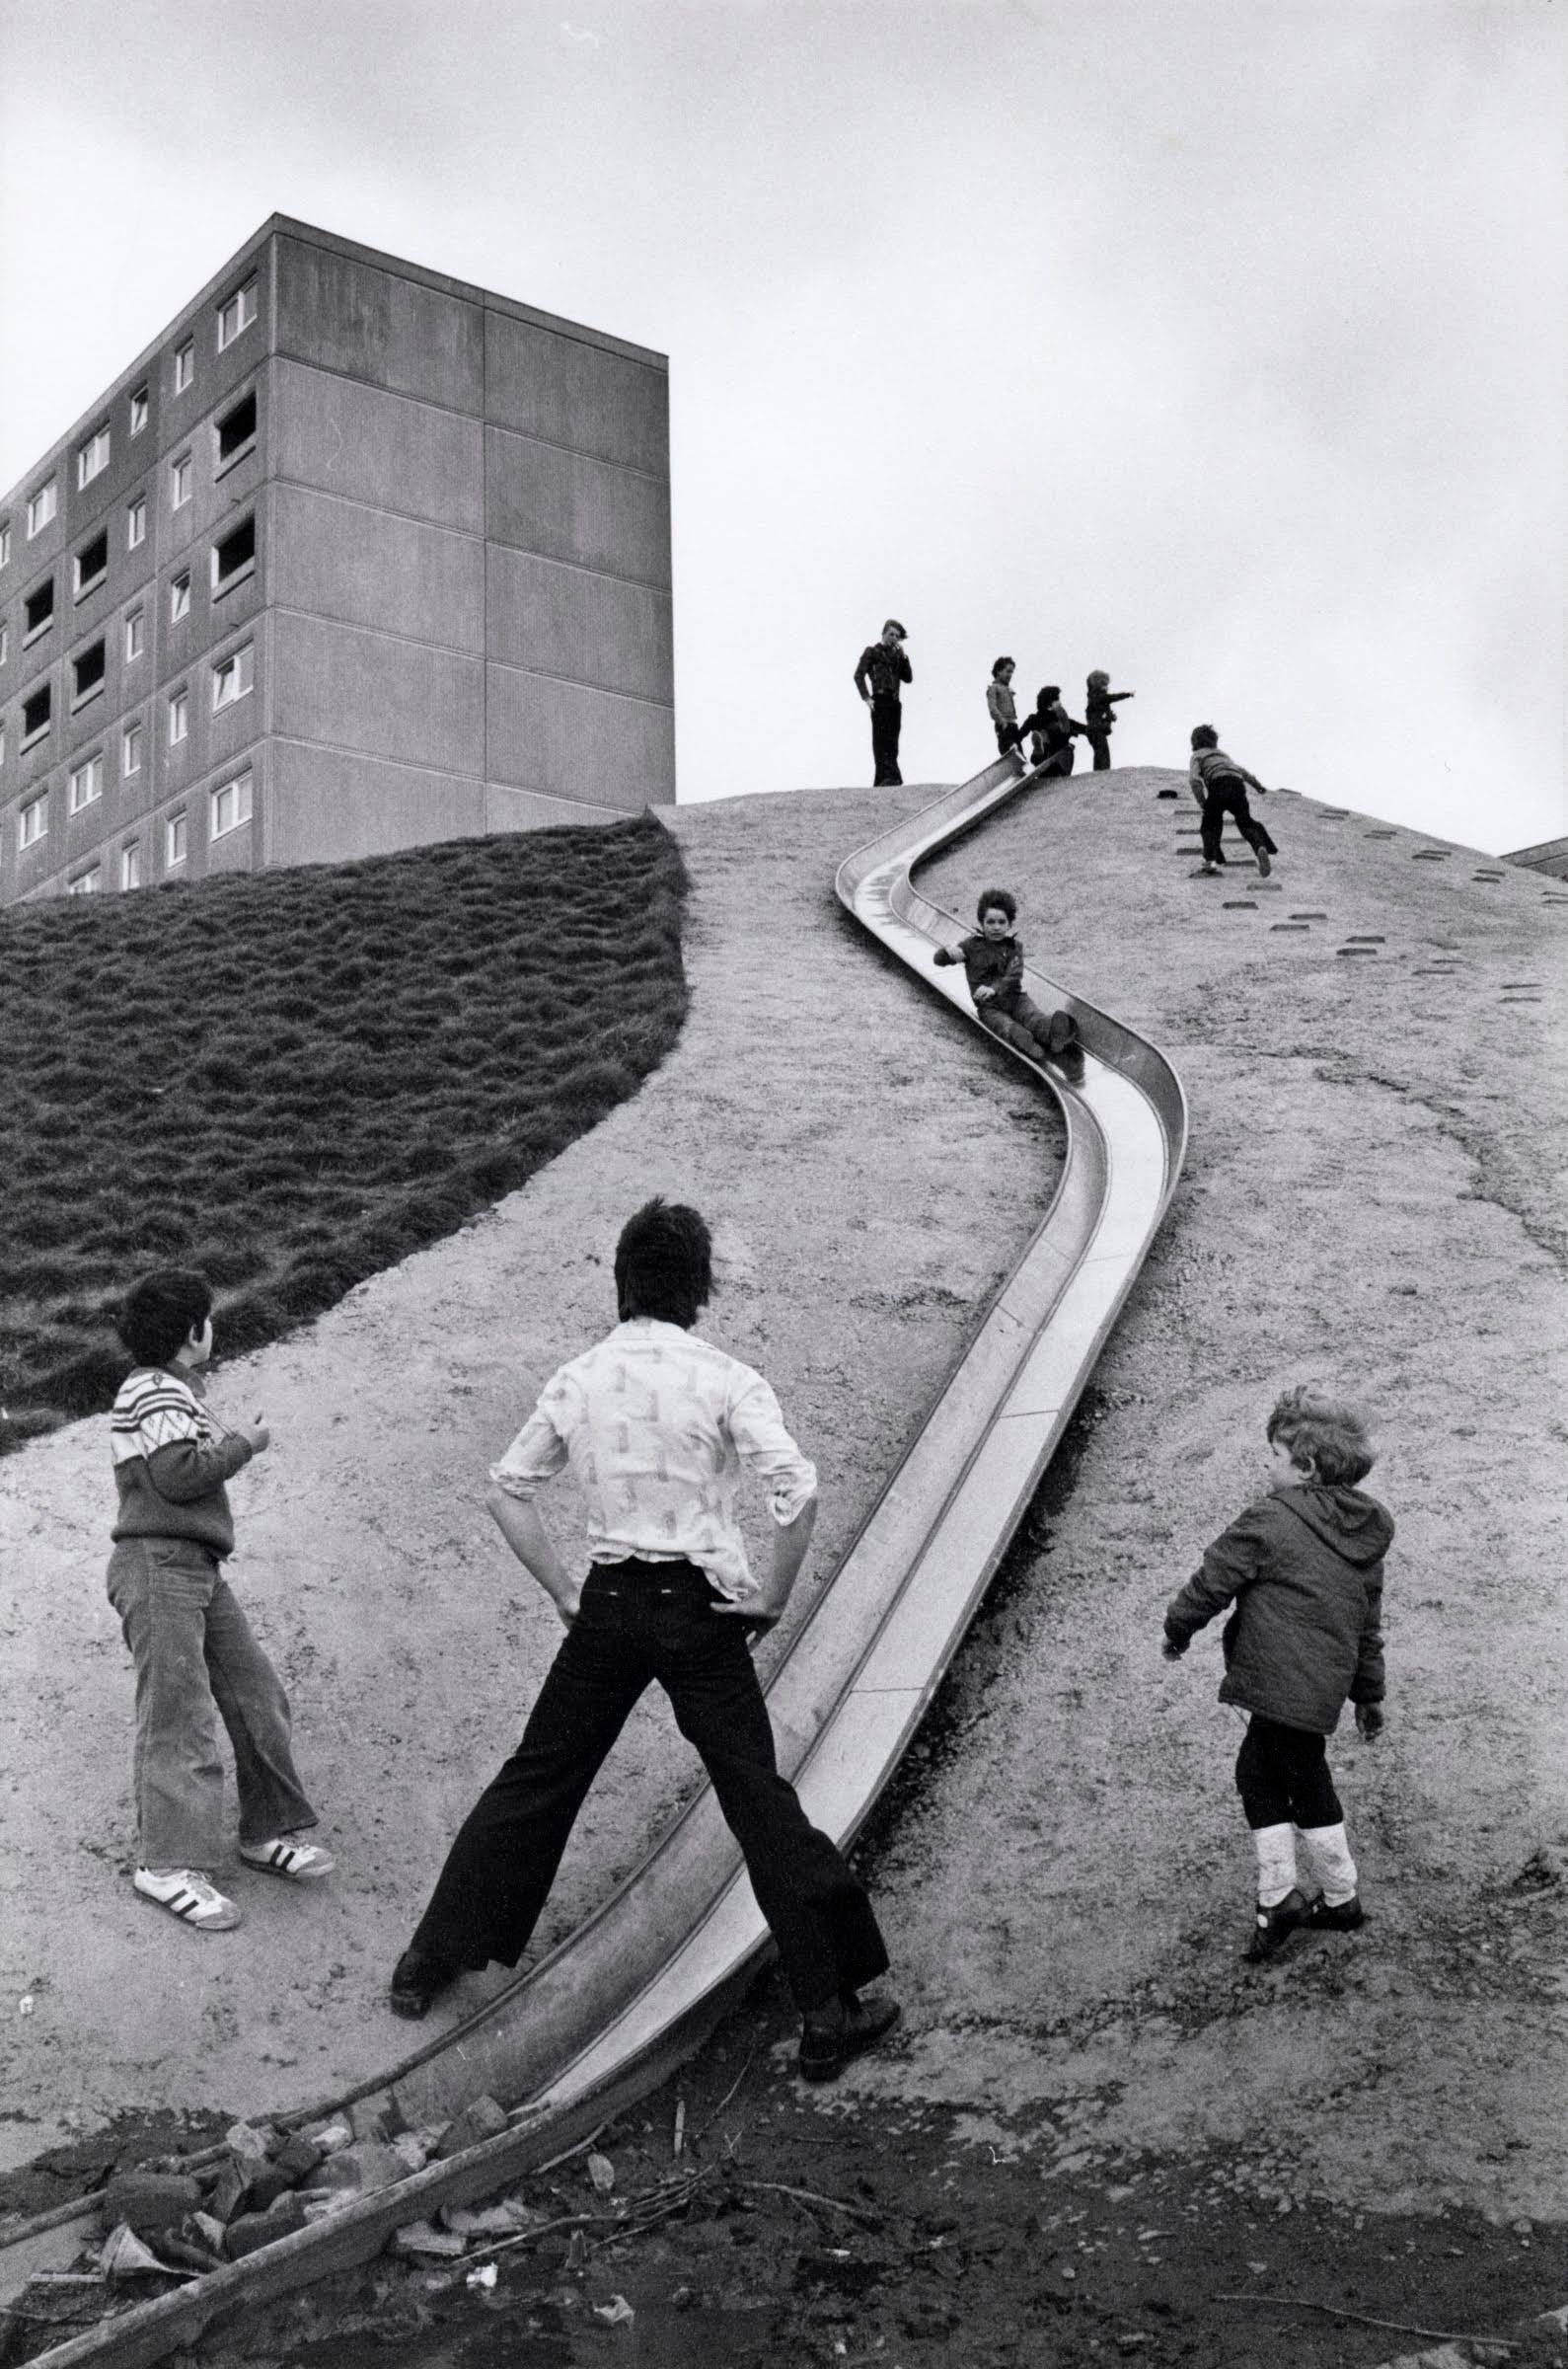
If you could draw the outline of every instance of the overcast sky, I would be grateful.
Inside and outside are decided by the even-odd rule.
[[[849,673],[890,611],[911,628],[904,769],[909,780],[958,780],[992,754],[982,696],[995,654],[1015,653],[1021,689],[1059,680],[1076,714],[1088,667],[1137,692],[1114,745],[1125,763],[1184,763],[1189,726],[1205,719],[1260,777],[1498,852],[1563,831],[1564,15],[1547,0],[0,0],[0,487],[16,480],[270,212],[279,210],[670,354],[680,797],[870,780],[867,727]]]

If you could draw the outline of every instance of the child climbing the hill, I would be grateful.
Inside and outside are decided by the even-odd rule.
[[[1017,723],[1015,697],[1010,687],[1016,663],[1011,656],[999,656],[995,662],[986,695],[989,715],[996,734],[1000,754],[1005,755],[1013,750],[1021,750],[1021,732]]]
[[[1084,728],[1092,754],[1092,770],[1097,771],[1110,769],[1109,737],[1114,726],[1114,706],[1135,696],[1133,692],[1114,693],[1109,690],[1109,675],[1101,669],[1089,673],[1086,679],[1086,691]]]
[[[166,1268],[143,1276],[126,1295],[118,1320],[119,1336],[136,1363],[116,1395],[111,1420],[113,1467],[118,1495],[107,1588],[136,1665],[136,1711],[133,1783],[138,1829],[135,1891],[199,1931],[224,1931],[240,1925],[240,1910],[210,1879],[223,1857],[223,1780],[217,1745],[219,1717],[233,1747],[240,1807],[239,1852],[245,1864],[297,1882],[320,1881],[335,1866],[326,1849],[294,1838],[318,1822],[294,1770],[286,1693],[221,1573],[235,1537],[225,1483],[270,1443],[263,1421],[223,1425],[207,1411],[200,1372],[212,1351],[211,1291],[202,1275]]]
[[[1347,1698],[1354,1704],[1357,1728],[1369,1741],[1381,1730],[1384,1679],[1381,1616],[1384,1558],[1394,1532],[1387,1509],[1357,1487],[1375,1462],[1364,1420],[1355,1411],[1303,1385],[1282,1395],[1267,1419],[1274,1486],[1206,1550],[1200,1568],[1165,1609],[1163,1652],[1178,1660],[1199,1629],[1233,1602],[1222,1639],[1225,1668],[1218,1698],[1251,1714],[1234,1776],[1258,1859],[1257,1905],[1248,1958],[1268,1959],[1298,1928],[1352,1932],[1365,1922],[1341,1807],[1326,1761],[1326,1743]]]
[[[1034,711],[1021,725],[1020,733],[1031,734],[1030,752],[1033,764],[1046,777],[1066,777],[1072,773],[1075,755],[1072,738],[1086,733],[1086,726],[1070,718],[1062,705],[1060,686],[1047,684],[1040,689]]]
[[[1260,877],[1270,877],[1272,857],[1280,852],[1265,828],[1251,813],[1247,796],[1248,788],[1266,796],[1265,786],[1219,747],[1217,730],[1212,726],[1202,725],[1194,728],[1190,736],[1189,784],[1202,815],[1201,842],[1203,862],[1191,877],[1218,874],[1222,867],[1221,840],[1226,812],[1232,813],[1243,838],[1252,847]]]
[[[1066,1010],[1046,1016],[1022,990],[1023,945],[1014,933],[1016,899],[1007,889],[989,888],[978,899],[979,932],[966,937],[957,949],[937,948],[933,959],[938,967],[962,963],[981,1025],[1034,1061],[1053,1060],[1071,1076],[1083,1076],[1083,1054],[1077,1023]]]

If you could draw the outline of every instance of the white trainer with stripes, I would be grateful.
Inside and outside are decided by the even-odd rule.
[[[138,1866],[133,1875],[134,1888],[143,1896],[191,1927],[203,1931],[226,1931],[241,1925],[241,1909],[198,1872],[184,1870],[155,1872]]]

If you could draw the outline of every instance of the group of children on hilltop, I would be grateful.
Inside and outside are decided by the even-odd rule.
[[[1059,684],[1042,685],[1033,712],[1020,722],[1011,685],[1016,662],[1009,654],[997,657],[987,691],[987,704],[1001,755],[1022,750],[1027,735],[1031,766],[1048,777],[1072,774],[1075,756],[1073,741],[1076,735],[1088,738],[1095,772],[1110,768],[1109,735],[1114,726],[1114,706],[1134,696],[1133,692],[1111,693],[1107,673],[1096,670],[1087,676],[1084,721],[1076,721],[1066,713]]]
[[[1074,771],[1076,736],[1089,740],[1095,772],[1108,770],[1115,707],[1136,694],[1109,690],[1109,676],[1101,669],[1087,675],[1084,720],[1073,720],[1063,706],[1060,685],[1042,685],[1032,714],[1019,721],[1012,684],[1016,663],[1009,654],[997,657],[985,697],[1000,755],[1015,752],[1022,758],[1028,740],[1027,763],[1043,778],[1065,778]],[[1221,843],[1225,818],[1229,812],[1254,855],[1260,875],[1268,878],[1278,849],[1265,827],[1251,813],[1247,792],[1266,795],[1266,786],[1220,748],[1216,729],[1201,724],[1191,733],[1188,785],[1203,816],[1200,839],[1202,860],[1193,877],[1217,876],[1226,865]]]

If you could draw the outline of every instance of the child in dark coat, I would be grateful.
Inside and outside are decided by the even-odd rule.
[[[1020,732],[1031,734],[1031,756],[1033,764],[1045,776],[1069,776],[1074,765],[1073,736],[1085,734],[1086,726],[1069,717],[1062,704],[1060,686],[1048,684],[1040,688],[1034,712],[1021,724]]]
[[[1114,693],[1109,690],[1109,676],[1101,669],[1089,673],[1086,679],[1084,730],[1092,753],[1093,771],[1108,770],[1110,766],[1109,736],[1114,726],[1114,706],[1135,696],[1133,692]]]
[[[937,948],[933,959],[938,967],[962,962],[978,1018],[984,1027],[1033,1061],[1054,1060],[1071,1076],[1082,1076],[1083,1056],[1076,1020],[1064,1010],[1047,1017],[1023,991],[1023,946],[1014,933],[1017,902],[1008,890],[994,888],[983,892],[976,907],[981,929],[963,940],[957,950]]]
[[[1341,1807],[1326,1762],[1326,1744],[1348,1697],[1361,1734],[1369,1740],[1381,1730],[1384,1679],[1381,1618],[1384,1561],[1394,1526],[1384,1506],[1356,1487],[1375,1462],[1364,1421],[1354,1411],[1301,1386],[1280,1397],[1267,1422],[1275,1485],[1205,1551],[1201,1567],[1166,1608],[1163,1650],[1169,1660],[1181,1657],[1197,1631],[1233,1602],[1222,1639],[1226,1667],[1218,1698],[1251,1714],[1234,1776],[1258,1858],[1258,1896],[1249,1958],[1267,1958],[1299,1927],[1350,1931],[1365,1922]]]

